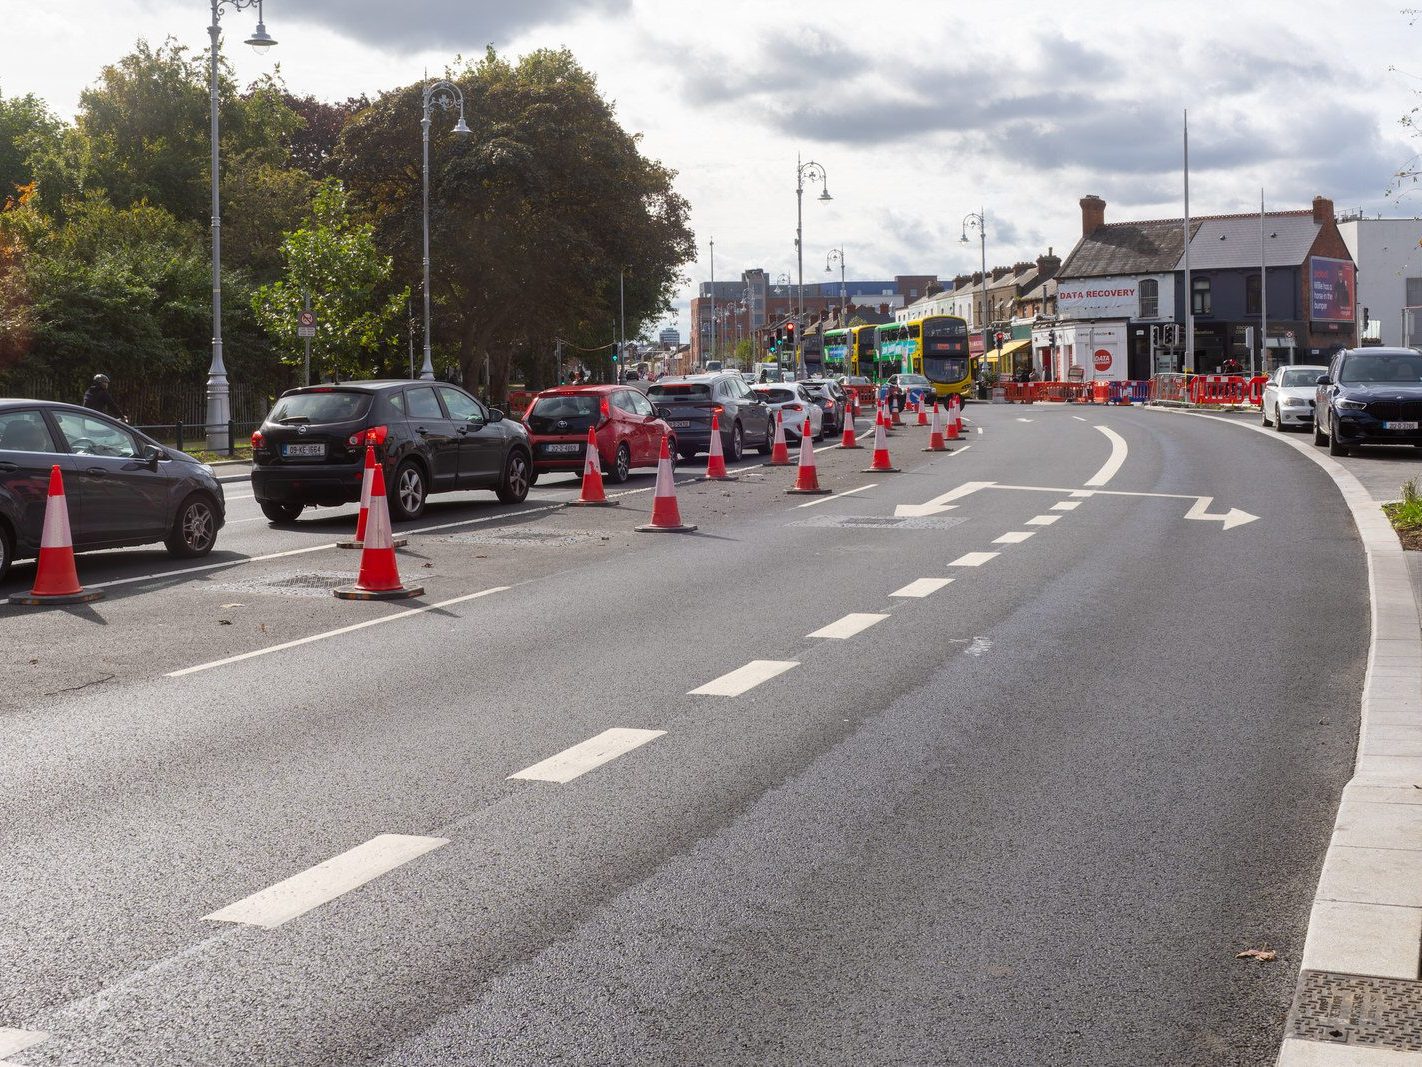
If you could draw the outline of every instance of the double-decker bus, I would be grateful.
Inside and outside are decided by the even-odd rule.
[[[825,372],[829,377],[835,377],[849,373],[852,363],[853,334],[851,328],[825,330],[823,337]]]
[[[972,390],[972,373],[966,320],[952,316],[930,316],[909,322],[883,324],[876,328],[879,371],[884,376],[896,373],[914,373],[923,375],[933,383],[936,394],[941,397],[957,394],[967,396]]]
[[[805,378],[822,378],[825,372],[824,361],[824,352],[820,335],[816,333],[808,333],[801,342],[801,358]]]
[[[849,328],[853,338],[850,355],[850,374],[877,380],[878,375],[876,363],[876,327],[872,325],[860,325]]]

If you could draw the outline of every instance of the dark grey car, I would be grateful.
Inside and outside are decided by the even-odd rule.
[[[77,551],[117,548],[162,542],[175,557],[198,557],[210,552],[225,518],[224,492],[209,467],[104,414],[76,405],[25,399],[0,399],[0,580],[14,560],[32,558],[38,555],[52,467],[60,467],[73,542]]]
[[[764,454],[771,453],[774,437],[774,416],[762,398],[754,394],[738,372],[731,371],[661,379],[648,387],[646,395],[676,435],[680,455],[686,460],[709,449],[712,414],[717,414],[725,459],[732,462],[740,459],[746,447],[756,447]]]

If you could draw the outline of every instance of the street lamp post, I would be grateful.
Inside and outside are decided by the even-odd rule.
[[[219,66],[222,8],[229,3],[236,12],[256,6],[258,11],[258,24],[245,43],[262,52],[277,43],[267,32],[263,22],[262,0],[211,0],[210,48],[210,65],[211,211],[213,324],[211,360],[206,387],[206,429],[208,450],[232,452],[230,428],[231,410],[229,386],[223,356],[221,286],[221,236],[219,178]]]
[[[844,326],[845,310],[847,303],[847,290],[845,278],[845,258],[843,246],[830,250],[827,256],[825,272],[831,274],[831,263],[838,261],[841,275],[840,296],[840,310],[841,326]]]
[[[969,227],[976,228],[980,238],[981,260],[981,273],[983,289],[981,311],[983,317],[982,326],[983,345],[982,360],[986,360],[989,347],[989,334],[990,326],[988,313],[986,255],[985,250],[986,244],[985,215],[982,208],[978,213],[969,213],[963,220],[960,243],[968,245],[967,231]]]
[[[431,352],[430,241],[429,212],[429,152],[432,105],[446,111],[457,106],[459,111],[458,121],[451,132],[465,136],[471,132],[465,121],[462,91],[452,82],[441,79],[424,86],[422,93],[422,174],[423,292],[424,334],[423,343],[423,362],[419,376],[421,380],[432,380],[434,376]],[[486,360],[486,396],[491,389],[491,384],[487,379],[487,364]]]
[[[805,181],[820,182],[823,187],[818,200],[827,201],[833,199],[827,190],[827,177],[824,167],[815,161],[802,162],[797,154],[797,219],[796,244],[798,275],[798,292],[794,354],[795,362],[795,372],[798,379],[802,374],[802,348],[801,331],[803,326],[804,308],[803,250],[803,195]]]

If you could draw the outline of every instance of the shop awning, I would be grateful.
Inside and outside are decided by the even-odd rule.
[[[1000,350],[995,347],[989,350],[987,357],[988,363],[997,363],[1000,356],[1010,356],[1014,353],[1029,346],[1031,342],[1031,338],[1023,338],[1004,343]]]

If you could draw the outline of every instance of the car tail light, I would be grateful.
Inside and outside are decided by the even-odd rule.
[[[803,411],[803,407],[798,402],[793,404],[787,404],[784,409],[795,412],[799,412]]]
[[[347,441],[348,446],[352,448],[358,448],[364,445],[383,445],[388,438],[388,427],[383,425],[377,425],[355,433],[350,436]]]
[[[723,405],[718,403],[712,405],[712,413],[718,416],[723,415],[725,410]]]
[[[826,410],[833,410],[835,407],[835,401],[831,399],[827,401],[826,406]]]
[[[260,430],[252,432],[251,439],[251,445],[254,450],[258,450],[263,448],[265,444],[264,437]]]
[[[600,400],[598,429],[611,420],[611,410],[609,401],[607,397],[603,396]]]

